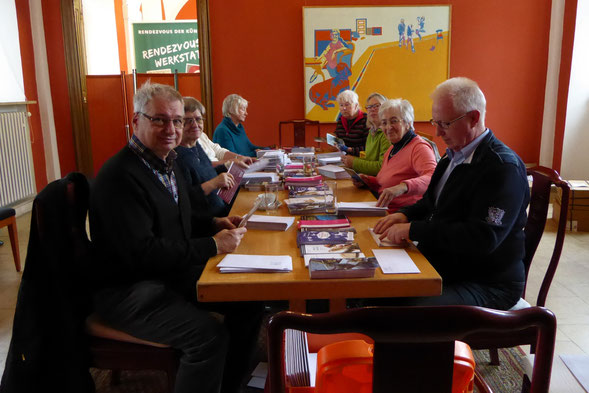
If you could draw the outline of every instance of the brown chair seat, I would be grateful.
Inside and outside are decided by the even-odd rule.
[[[149,341],[138,338],[120,330],[111,327],[104,323],[95,312],[87,317],[85,322],[86,328],[86,332],[91,336],[112,340],[131,343],[156,347],[161,348],[170,348],[170,346],[168,345]]]

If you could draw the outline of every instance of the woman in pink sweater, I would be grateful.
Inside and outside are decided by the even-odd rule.
[[[414,132],[413,126],[414,116],[414,111],[410,102],[403,99],[394,99],[383,102],[378,113],[381,120],[381,127],[392,145],[384,154],[382,166],[376,177],[360,174],[360,176],[372,190],[378,192],[379,198],[376,206],[388,206],[388,211],[393,212],[404,206],[410,205],[421,199],[428,186],[436,165],[434,153],[430,145]]]

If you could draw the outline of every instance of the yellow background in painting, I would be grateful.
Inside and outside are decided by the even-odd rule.
[[[448,32],[443,32],[443,39],[436,41],[436,34],[426,36],[420,41],[418,37],[414,37],[415,54],[411,52],[410,47],[398,47],[398,41],[373,46],[366,50],[352,67],[352,75],[350,79],[350,88],[354,85],[361,71],[374,50],[374,54],[367,67],[362,79],[355,90],[359,96],[361,106],[364,110],[365,99],[373,92],[378,92],[389,98],[405,98],[411,102],[415,110],[415,121],[428,121],[431,117],[431,100],[429,96],[436,86],[448,78]],[[339,112],[339,108],[336,102],[335,107],[324,110],[315,104],[305,118],[327,122],[335,121]],[[435,46],[434,50],[429,49]],[[326,69],[324,73],[328,75]]]

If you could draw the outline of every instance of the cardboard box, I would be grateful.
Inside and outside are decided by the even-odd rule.
[[[574,231],[585,231],[589,232],[589,182],[585,181],[577,181],[572,180],[567,181],[571,187],[567,217],[567,229]],[[553,219],[557,221],[560,215],[562,197],[560,192],[558,192],[553,207]]]

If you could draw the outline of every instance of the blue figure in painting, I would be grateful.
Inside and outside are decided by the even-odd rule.
[[[406,26],[403,18],[401,18],[399,25],[398,23],[399,41],[399,47],[402,47],[404,44],[405,46],[405,30]]]
[[[412,52],[415,53],[415,50],[412,36],[414,31],[413,25],[411,23],[407,28],[407,46],[410,47]]]
[[[424,25],[425,23],[425,17],[421,16],[418,16],[417,19],[418,24],[418,28],[416,29],[416,33],[421,41],[422,38],[421,33],[424,33],[425,31]]]

